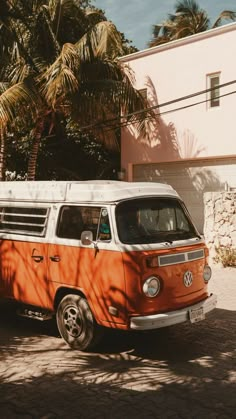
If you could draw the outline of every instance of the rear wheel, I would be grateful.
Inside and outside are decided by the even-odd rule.
[[[86,299],[78,295],[70,294],[64,297],[59,304],[56,315],[58,328],[61,336],[71,348],[81,350],[88,350],[95,346],[101,338],[101,328],[97,325]]]

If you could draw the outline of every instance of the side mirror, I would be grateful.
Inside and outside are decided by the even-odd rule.
[[[91,245],[93,242],[93,233],[90,231],[83,231],[81,234],[81,243],[86,246]]]

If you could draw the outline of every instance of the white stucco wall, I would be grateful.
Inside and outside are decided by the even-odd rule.
[[[162,104],[175,99],[201,91],[207,88],[206,83],[206,75],[216,72],[220,72],[220,84],[236,80],[236,67],[235,63],[236,51],[236,22],[207,32],[130,55],[120,60],[126,64],[134,71],[136,79],[135,87],[139,89],[147,88],[150,106]],[[128,163],[157,162],[175,161],[182,159],[202,158],[228,156],[236,156],[236,131],[234,122],[236,118],[236,93],[220,98],[220,107],[209,109],[206,103],[163,115],[151,128],[148,141],[139,138],[126,128],[122,131],[121,160],[121,167],[129,170]],[[200,101],[206,101],[206,92],[202,95],[167,106],[161,107],[160,111],[165,112]],[[236,91],[236,83],[220,90],[221,95]]]

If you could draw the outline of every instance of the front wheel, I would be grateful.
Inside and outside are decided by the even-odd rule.
[[[101,330],[94,318],[86,299],[78,295],[70,294],[64,297],[60,302],[58,306],[56,316],[58,329],[62,338],[64,339],[71,348],[81,350],[88,350],[95,346],[101,338]]]

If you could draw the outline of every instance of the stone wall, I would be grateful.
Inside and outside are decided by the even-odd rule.
[[[208,192],[204,194],[204,236],[210,251],[210,256],[213,261],[216,254],[216,248],[224,247],[231,250],[236,248],[236,192],[224,191],[226,192]]]

